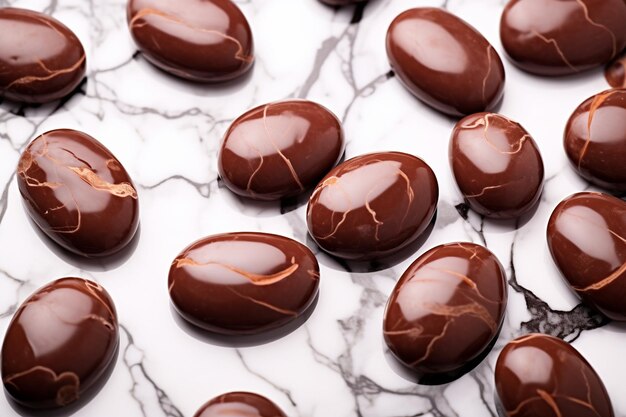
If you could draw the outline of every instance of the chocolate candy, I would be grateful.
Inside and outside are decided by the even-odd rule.
[[[575,73],[605,64],[615,57],[626,45],[626,2],[622,0],[511,0],[506,6],[501,19],[500,32],[502,43],[512,62],[522,69],[535,74],[556,76]]]
[[[193,417],[287,417],[285,413],[275,404],[266,398],[254,393],[244,392],[233,392],[224,394],[212,399],[200,408]]]
[[[614,413],[609,396],[600,377],[582,355],[567,343],[554,337],[541,334],[530,334],[509,342],[502,351],[497,361],[495,374],[496,392],[496,404],[501,417],[613,417]]]
[[[248,111],[234,121],[226,133],[219,155],[219,173],[226,186],[237,194],[260,200],[273,200],[296,195],[313,186],[333,167],[342,156],[344,148],[344,139],[341,124],[334,114],[324,107],[314,102],[302,100],[287,100],[263,105]]]
[[[229,0],[188,0],[184,1],[156,0],[129,0],[127,8],[127,16],[130,32],[138,47],[148,61],[165,71],[179,77],[198,82],[220,82],[234,79],[247,72],[251,67],[254,60],[252,32],[246,18],[236,4]]]
[[[316,258],[306,246],[285,237],[262,233],[231,233],[207,237],[192,244],[176,257],[171,266],[168,279],[170,297],[175,308],[182,317],[195,325],[214,333],[229,335],[255,334],[280,327],[302,315],[311,305],[318,292],[319,282],[319,267]]]
[[[626,50],[607,66],[605,70],[605,76],[610,86],[616,88],[626,88]]]
[[[113,302],[107,292],[95,282],[78,278],[62,278],[39,289],[19,307],[9,325],[2,347],[2,378],[6,391],[14,401],[31,408],[53,408],[67,405],[77,400],[99,381],[114,362],[119,339],[118,320]]]
[[[535,206],[540,197],[543,186],[544,169],[542,159],[536,144],[527,131],[519,124],[501,115],[492,113],[479,113],[466,117],[457,123],[452,134],[449,153],[451,167],[456,181],[469,206],[481,215],[494,218],[517,218]]]
[[[556,207],[549,220],[547,231],[548,244],[554,261],[571,288],[587,303],[594,306],[607,316],[615,320],[626,321],[626,305],[624,301],[626,296],[626,202],[605,194],[590,192],[584,192],[572,195],[563,201]]]
[[[418,258],[406,271],[399,280],[390,297],[385,311],[383,328],[385,341],[395,358],[419,377],[455,372],[472,362],[488,349],[497,336],[503,321],[507,302],[507,291],[505,273],[498,259],[487,248],[471,243],[452,243],[435,247]]]
[[[86,58],[82,44],[73,32],[59,21],[47,15],[30,10],[4,7],[0,9],[0,44],[0,97],[24,103],[45,103],[65,97],[77,87],[85,76]]]
[[[460,18],[441,9],[433,8],[416,8],[405,11],[395,18],[388,29],[386,42],[388,58],[394,71],[410,92],[427,104],[444,113],[454,116],[461,116],[491,109],[499,102],[502,96],[505,78],[504,68],[498,53],[480,33]]]
[[[592,183],[609,190],[621,192],[626,191],[626,89],[613,89],[598,94],[586,100],[574,111],[567,124],[564,137],[564,146],[569,159],[576,171],[584,178]]]
[[[17,167],[17,183],[28,213],[33,220],[46,235],[66,249],[77,254],[89,257],[106,256],[121,250],[131,241],[137,229],[139,212],[137,193],[127,172],[111,152],[89,135],[75,130],[61,129],[44,133],[31,142],[22,154]]]
[[[318,185],[311,196],[307,209],[307,221],[309,233],[322,249],[337,257],[353,260],[368,260],[384,258],[395,253],[417,239],[426,229],[434,215],[438,198],[438,184],[432,169],[420,159],[408,154],[396,152],[365,154],[351,159],[334,168]]]

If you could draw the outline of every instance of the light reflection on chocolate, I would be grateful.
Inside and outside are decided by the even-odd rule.
[[[605,70],[605,76],[608,83],[611,87],[616,88],[626,88],[626,50],[624,50],[621,55],[614,60],[610,63],[608,65]]]
[[[212,399],[202,406],[194,415],[194,417],[287,417],[285,413],[275,404],[266,398],[254,393],[246,392],[230,392],[219,396]]]

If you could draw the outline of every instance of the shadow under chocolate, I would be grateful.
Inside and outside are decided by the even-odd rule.
[[[115,368],[119,354],[120,344],[118,339],[114,354],[109,365],[104,370],[101,376],[74,402],[62,407],[50,409],[35,409],[27,407],[15,401],[8,393],[5,387],[4,392],[9,404],[13,410],[21,416],[28,417],[60,417],[71,416],[79,411],[94,398],[96,397],[109,380]]]
[[[190,336],[202,342],[217,346],[238,348],[243,347],[252,347],[270,343],[285,337],[295,331],[307,321],[313,313],[317,305],[319,298],[319,291],[308,307],[301,315],[279,327],[256,333],[229,335],[212,332],[199,327],[183,318],[176,310],[170,301],[170,311],[177,325],[186,333]]]

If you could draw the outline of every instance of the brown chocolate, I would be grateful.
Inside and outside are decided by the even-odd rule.
[[[387,53],[391,66],[408,90],[425,103],[444,113],[454,116],[461,116],[492,109],[501,100],[505,79],[504,67],[498,54],[489,42],[474,28],[456,16],[438,8],[415,8],[404,12],[394,19],[387,32]]]
[[[608,83],[611,87],[616,88],[626,88],[626,49],[621,55],[616,58],[608,64],[605,70],[605,76]]]
[[[495,373],[496,395],[496,405],[501,417],[615,417],[609,396],[600,377],[582,355],[566,342],[551,336],[540,334],[530,334],[509,342],[502,351],[497,361]]]
[[[585,192],[572,195],[560,203],[553,212],[548,223],[547,233],[548,245],[554,261],[571,288],[587,303],[594,306],[611,319],[626,321],[626,234],[626,202],[605,194],[590,192]]]
[[[138,227],[139,214],[137,193],[127,172],[113,154],[94,138],[82,132],[66,129],[48,131],[33,140],[23,152],[17,166],[17,183],[28,213],[33,220],[46,235],[66,249],[77,254],[89,257],[106,256],[121,250],[131,241]]]
[[[511,0],[506,6],[501,18],[500,31],[502,43],[511,61],[525,71],[541,75],[555,76],[575,73],[606,64],[619,54],[626,44],[626,4],[623,0]]]
[[[7,393],[14,400],[22,405],[33,408],[52,408],[65,406],[77,400],[100,380],[114,361],[119,339],[118,320],[113,302],[104,288],[94,282],[78,278],[62,278],[39,289],[19,307],[9,325],[2,347],[2,380]]]
[[[198,82],[223,82],[239,77],[248,71],[252,66],[254,59],[252,32],[247,20],[237,5],[230,0],[188,0],[184,1],[156,0],[128,0],[127,19],[131,34],[143,56],[150,62],[165,71],[179,77]]]
[[[78,86],[85,76],[86,66],[85,52],[80,41],[72,31],[53,17],[31,10],[5,7],[0,9],[0,52],[0,97],[19,102],[32,104],[50,102],[67,96]]]
[[[175,308],[182,317],[195,325],[214,333],[229,335],[256,334],[281,327],[300,316],[310,307],[318,292],[319,282],[319,267],[316,258],[307,247],[293,240],[281,236],[262,233],[231,233],[211,236],[198,241],[188,247],[173,261],[169,274],[169,293]]]
[[[427,228],[434,215],[438,199],[438,184],[432,169],[422,160],[412,155],[396,152],[385,152],[364,155],[353,158],[337,166],[321,181],[312,194],[307,209],[307,222],[310,235],[323,250],[337,257],[352,260],[367,260],[383,258],[393,254],[416,240]]]
[[[287,417],[285,413],[275,404],[266,398],[254,393],[246,392],[230,392],[212,399],[202,406],[193,417]]]
[[[504,318],[507,301],[506,275],[498,259],[487,248],[471,243],[452,243],[435,247],[418,258],[406,271],[399,280],[390,297],[385,311],[383,327],[385,342],[395,357],[419,377],[455,372],[480,357],[497,337]]]
[[[226,132],[219,156],[219,173],[226,186],[235,193],[243,196],[260,200],[274,200],[296,195],[316,185],[323,176],[330,171],[342,156],[344,148],[344,138],[341,124],[334,114],[324,107],[314,102],[303,100],[287,100],[263,105],[248,111],[234,121]]]
[[[492,113],[477,113],[463,119],[456,124],[452,134],[449,151],[450,164],[457,184],[469,206],[481,215],[494,218],[515,218],[521,216],[535,206],[540,197],[543,186],[544,168],[541,155],[535,142],[528,132],[519,124],[501,115]]]
[[[585,179],[596,185],[609,190],[620,192],[626,191],[626,89],[611,89],[598,94],[586,100],[574,111],[567,124],[564,136],[564,146],[569,159],[576,171]]]

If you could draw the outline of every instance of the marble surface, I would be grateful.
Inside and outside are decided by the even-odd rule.
[[[238,0],[255,33],[258,59],[250,77],[226,86],[200,86],[177,80],[155,69],[137,54],[126,25],[124,0],[0,0],[0,6],[20,6],[50,13],[75,31],[88,53],[88,79],[70,99],[44,106],[22,107],[7,102],[0,104],[0,335],[4,335],[14,310],[31,292],[57,277],[77,276],[98,280],[114,297],[121,324],[120,352],[113,374],[99,393],[73,415],[95,417],[190,416],[209,398],[230,390],[251,390],[271,398],[292,417],[495,416],[493,401],[493,367],[499,351],[510,338],[536,330],[570,340],[601,375],[610,393],[617,417],[626,417],[626,396],[624,392],[626,326],[608,322],[580,304],[565,286],[550,257],[545,236],[548,217],[560,200],[572,193],[590,188],[569,166],[562,148],[562,130],[572,110],[589,96],[607,88],[600,69],[572,78],[547,80],[522,73],[505,60],[507,83],[501,112],[526,127],[538,143],[546,165],[546,185],[540,205],[532,218],[516,222],[491,222],[467,211],[456,189],[447,161],[448,141],[454,121],[422,105],[404,89],[390,71],[384,48],[385,29],[398,13],[412,6],[444,6],[475,26],[503,53],[497,32],[503,0],[373,0],[367,5],[335,10],[312,0]],[[307,237],[304,200],[275,204],[253,204],[233,196],[217,179],[216,158],[219,142],[230,121],[253,106],[288,97],[306,97],[327,106],[343,120],[347,139],[347,158],[371,151],[396,150],[417,154],[433,167],[442,190],[434,230],[415,254],[390,268],[344,265],[319,252]],[[381,330],[384,304],[398,277],[417,256],[433,246],[452,241],[473,241],[488,246],[506,267],[510,284],[509,305],[504,327],[492,353],[479,367],[455,382],[441,386],[418,386],[397,375],[387,362]],[[185,245],[209,234],[243,230],[274,232],[305,242],[316,251],[321,267],[321,287],[318,304],[307,322],[281,339],[251,346],[210,339],[182,324],[170,307],[167,290],[168,265]],[[21,150],[38,134],[56,128],[75,128],[95,136],[114,152],[132,176],[138,188],[141,207],[141,234],[124,258],[89,263],[66,255],[42,237],[25,215],[13,173]],[[0,394],[0,416],[19,415]]]

